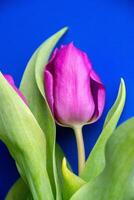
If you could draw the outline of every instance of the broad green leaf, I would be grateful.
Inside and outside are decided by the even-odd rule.
[[[33,115],[28,107],[9,84],[3,76],[4,75],[0,74],[0,139],[5,143],[9,150],[12,156],[15,160],[21,171],[25,180],[29,186],[34,200],[53,200],[53,197],[51,188],[50,183],[46,169],[46,143],[44,134]]]
[[[29,190],[28,187],[21,178],[17,180],[8,193],[5,199],[6,200],[32,200],[32,198]]]
[[[131,118],[115,130],[108,142],[106,146],[106,164],[105,168],[101,174],[93,180],[88,183],[84,186],[77,192],[75,193],[71,199],[72,200],[127,200],[133,200],[134,198],[134,143],[134,118]]]
[[[48,60],[53,49],[60,38],[65,32],[67,29],[68,28],[64,28],[49,39],[41,46],[37,53],[37,55],[35,65],[35,76],[37,85],[40,92],[45,101],[46,105],[45,113],[46,111],[49,115],[49,125],[47,120],[47,126],[44,127],[44,131],[45,131],[48,144],[49,145],[48,150],[49,155],[52,155],[53,168],[54,176],[56,187],[56,197],[58,200],[61,199],[61,194],[60,181],[58,178],[56,163],[55,156],[55,143],[56,137],[55,122],[52,115],[48,105],[47,102],[44,89],[44,77],[43,79],[45,67],[48,62]],[[52,129],[52,124],[53,126],[53,130]],[[53,132],[53,136],[52,134],[52,130]],[[50,123],[51,121],[51,125]],[[50,170],[50,167],[49,168]]]
[[[68,169],[66,161],[66,160],[64,157],[62,164],[63,181],[63,188],[64,194],[63,198],[64,200],[68,200],[75,192],[83,186],[86,182],[82,180],[79,176],[76,175]]]
[[[121,114],[124,107],[126,97],[126,93],[125,84],[122,78],[121,81],[117,98],[114,104],[110,110],[106,118],[103,129],[95,145],[88,158],[86,162],[85,167],[80,176],[82,178],[86,181],[89,181],[93,179],[101,173],[105,166],[105,147],[108,140],[111,135],[116,127],[117,124]]]
[[[61,199],[61,194],[59,180],[58,180],[55,157],[55,140],[56,132],[55,123],[52,115],[46,100],[45,98],[43,82],[43,71],[46,64],[53,49],[58,41],[66,31],[67,29],[68,28],[64,28],[62,29],[47,40],[39,47],[33,55],[28,64],[22,80],[20,88],[23,93],[26,97],[28,101],[29,105],[30,108],[45,134],[46,138],[47,146],[47,169],[51,183],[53,189],[54,197],[55,195],[57,200]]]
[[[33,199],[29,190],[27,184],[25,184],[23,180],[20,178],[11,188],[9,191],[5,200],[33,200]],[[61,190],[63,191],[63,177],[61,167],[62,165],[62,161],[64,157],[64,153],[63,152],[59,145],[57,143],[56,148],[56,163],[58,174],[58,175],[60,178],[60,187],[62,188]],[[69,163],[67,163],[69,167],[70,171],[71,170],[71,166],[70,168]],[[20,169],[19,170],[20,172]]]

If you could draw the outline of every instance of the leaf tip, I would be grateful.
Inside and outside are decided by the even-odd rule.
[[[68,26],[64,26],[62,29],[62,30],[66,31],[70,28]]]
[[[63,34],[62,35],[66,33],[68,30],[68,26],[63,27],[62,29],[60,29],[59,33]]]
[[[0,76],[2,76],[3,75],[1,71],[0,72]]]
[[[122,76],[120,80],[122,85],[125,85],[125,82],[123,78],[122,79]]]
[[[124,96],[126,96],[126,87],[124,79],[121,77],[120,86],[122,91],[124,91]]]
[[[64,157],[62,161],[62,170],[65,169],[67,162],[66,163],[66,158]]]

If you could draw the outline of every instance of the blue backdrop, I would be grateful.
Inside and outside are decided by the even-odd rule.
[[[124,78],[127,86],[127,100],[124,112],[120,121],[121,122],[134,115],[134,34],[134,5],[133,0],[108,0],[69,0],[65,1],[61,0],[11,0],[0,0],[0,68],[2,72],[11,74],[14,78],[18,87],[25,67],[30,57],[39,44],[43,42],[45,39],[65,25],[69,25],[69,31],[65,36],[60,43],[65,43],[73,41],[76,46],[87,52],[92,62],[95,69],[98,73],[106,86],[107,93],[106,98],[106,106],[102,118],[95,124],[84,127],[84,135],[87,157],[101,131],[104,119],[108,110],[113,103],[116,96],[120,80],[120,76]],[[11,158],[5,146],[0,142],[0,200],[4,199],[6,193],[18,176],[14,161]],[[69,129],[58,127],[58,134],[57,138],[64,150],[75,172],[77,172],[77,157],[75,140],[72,131]]]

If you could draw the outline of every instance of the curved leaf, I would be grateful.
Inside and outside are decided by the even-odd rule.
[[[126,96],[126,92],[125,83],[123,79],[121,77],[121,81],[118,94],[117,98],[114,104],[108,113],[104,123],[104,126],[102,127],[106,127],[110,121],[113,121],[113,126],[111,127],[116,127],[117,122],[116,124],[115,121],[118,122],[119,118],[119,117],[121,114],[123,109]],[[113,120],[115,116],[116,120]]]
[[[126,93],[125,84],[122,78],[121,81],[117,98],[114,104],[110,110],[106,118],[103,129],[100,135],[98,140],[90,154],[86,162],[85,167],[80,176],[81,177],[86,181],[90,181],[101,173],[105,166],[105,154],[104,156],[105,150],[105,146],[109,138],[113,132],[116,126],[121,115],[122,111],[124,107],[126,97]]]
[[[5,200],[31,200],[33,199],[31,195],[27,185],[26,185],[22,179],[21,177],[11,188],[9,191]],[[62,150],[58,144],[56,146],[56,163],[58,174],[58,175],[60,178],[60,187],[62,188],[61,190],[63,191],[63,177],[61,168],[63,157],[64,159],[64,154]],[[69,169],[71,169],[69,165],[69,164],[68,162]],[[19,166],[18,167],[19,169]],[[20,169],[19,170],[20,172]],[[22,175],[23,177],[23,174]]]
[[[49,121],[51,121],[51,125],[50,122],[44,129],[49,147],[49,152],[47,152],[51,155],[52,155],[53,168],[54,176],[56,187],[56,199],[61,199],[61,193],[60,184],[58,179],[56,163],[55,156],[55,149],[56,131],[53,131],[53,136],[51,131],[52,127],[52,121],[55,126],[55,122],[52,115],[50,110],[45,96],[44,85],[44,79],[43,79],[45,67],[48,62],[48,60],[52,51],[59,39],[67,30],[67,28],[63,28],[63,29],[50,38],[42,45],[37,53],[36,61],[35,66],[35,76],[37,85],[40,92],[46,104],[46,107],[45,112],[49,113]],[[46,131],[47,128],[47,133]],[[49,129],[49,133],[48,131]],[[51,151],[51,154],[50,153]]]
[[[53,190],[54,196],[57,196],[57,200],[61,199],[61,193],[58,179],[57,175],[57,171],[55,161],[55,139],[56,131],[55,124],[54,120],[52,116],[46,100],[44,96],[43,75],[43,71],[46,64],[53,49],[58,41],[66,31],[67,29],[68,28],[63,28],[58,32],[45,41],[36,51],[33,55],[28,64],[21,83],[20,88],[23,93],[27,99],[29,104],[30,108],[45,134],[47,143],[47,156],[48,154],[47,163],[47,169],[51,183]],[[36,80],[35,78],[36,75]],[[37,84],[36,82],[37,79]]]
[[[75,192],[83,186],[86,182],[82,180],[79,176],[76,175],[68,169],[66,161],[66,160],[64,157],[62,164],[63,181],[63,189],[64,193],[63,198],[64,200],[68,200]]]
[[[6,200],[32,200],[32,198],[30,194],[30,192],[28,188],[28,187],[21,178],[17,180],[8,193],[5,199]]]
[[[62,167],[62,163],[63,159],[65,156],[61,148],[57,143],[56,145],[56,153],[55,151],[56,155],[56,162],[58,177],[59,177],[60,187],[63,195],[64,195],[63,192],[63,180]],[[70,170],[71,172],[72,170],[68,162],[67,163],[68,166]]]
[[[75,193],[71,199],[72,200],[126,200],[130,200],[134,199],[134,182],[133,184],[134,176],[134,118],[131,118],[131,119],[122,124],[121,126],[116,129],[109,140],[107,145],[106,148],[106,165],[104,171],[94,180],[88,183],[84,186],[77,192]]]
[[[9,150],[13,158],[14,158],[22,172],[26,182],[27,182],[31,191],[34,200],[53,200],[53,196],[48,176],[46,169],[46,143],[44,134],[33,115],[26,104],[22,100],[14,90],[5,79],[1,73],[0,76],[0,139],[5,143]]]

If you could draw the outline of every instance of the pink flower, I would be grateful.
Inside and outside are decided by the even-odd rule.
[[[16,86],[14,82],[14,80],[11,75],[3,74],[5,75],[3,75],[8,82],[13,88],[22,99],[26,104],[28,104],[26,98],[24,96]]]
[[[72,126],[76,125],[80,125],[88,123],[92,123],[98,120],[101,115],[102,114],[105,102],[105,89],[103,84],[98,76],[92,68],[91,63],[86,54],[82,51],[78,49],[71,43],[70,44],[63,46],[62,45],[60,49],[56,49],[52,55],[52,56],[44,71],[44,85],[46,97],[51,110],[57,122],[63,125]]]

